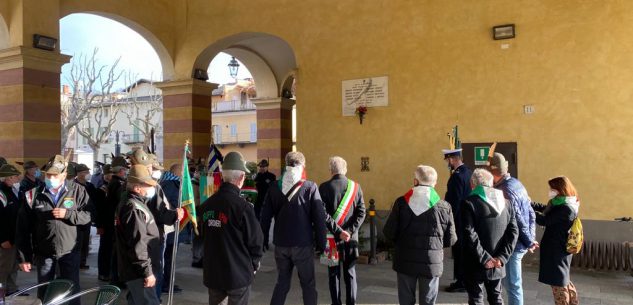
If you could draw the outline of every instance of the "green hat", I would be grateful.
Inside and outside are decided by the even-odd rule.
[[[18,170],[12,165],[8,164],[5,164],[0,167],[0,177],[7,177],[16,176],[21,174],[22,173]]]
[[[114,157],[111,164],[111,169],[113,173],[115,173],[119,171],[123,168],[129,168],[127,163],[124,157],[120,156],[116,156],[118,157]]]
[[[48,174],[61,174],[65,172],[66,172],[68,165],[64,157],[60,155],[55,155],[54,157],[50,159],[48,163],[45,166],[45,173]]]
[[[112,169],[110,164],[104,164],[102,170],[103,170],[103,174],[105,175],[109,174],[113,174]]]
[[[25,162],[24,162],[23,166],[24,170],[27,170],[33,168],[38,168],[38,165],[33,161],[27,161]]]
[[[237,152],[229,152],[224,158],[224,160],[222,164],[222,169],[225,170],[236,170],[243,171],[246,173],[250,173],[249,169],[247,168],[243,157],[241,153]]]
[[[76,162],[72,162],[72,161],[68,163],[67,173],[67,178],[73,178],[77,176],[77,168],[78,164]]]
[[[89,171],[91,169],[85,164],[78,164],[75,166],[75,170],[77,173],[85,171]]]
[[[490,158],[489,159],[488,165],[490,169],[498,169],[502,175],[508,172],[508,162],[502,154],[498,153],[494,153],[492,157]]]
[[[151,158],[142,148],[137,148],[132,151],[128,156],[129,160],[132,165],[136,165],[138,164],[148,166],[148,165],[152,165],[153,160]]]
[[[127,177],[127,183],[135,183],[148,185],[152,186],[156,186],[157,182],[152,178],[146,166],[142,165],[133,165],[131,168],[129,173]]]

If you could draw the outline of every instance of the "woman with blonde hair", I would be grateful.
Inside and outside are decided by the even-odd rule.
[[[570,267],[573,255],[568,252],[566,247],[569,231],[575,218],[577,217],[580,204],[576,189],[567,177],[562,176],[549,179],[549,201],[547,205],[533,204],[536,215],[536,224],[546,227],[540,245],[540,262],[539,281],[552,287],[555,305],[574,305],[579,304],[576,288],[570,280]]]

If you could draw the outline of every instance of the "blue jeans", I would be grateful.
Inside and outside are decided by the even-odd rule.
[[[522,273],[521,266],[522,259],[526,252],[526,250],[521,251],[516,251],[511,255],[506,264],[506,276],[503,280],[503,286],[506,288],[508,296],[508,305],[523,305]]]

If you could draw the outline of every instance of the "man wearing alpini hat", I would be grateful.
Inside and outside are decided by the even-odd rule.
[[[267,159],[262,159],[258,164],[259,169],[257,174],[254,179],[256,184],[257,192],[257,198],[254,205],[257,218],[260,219],[261,215],[261,209],[270,184],[272,182],[276,181],[276,176],[272,173],[268,171],[269,163]]]
[[[68,167],[68,160],[58,154],[48,162],[45,168],[46,185],[44,189],[34,188],[25,193],[25,204],[21,205],[18,213],[16,237],[16,244],[18,248],[18,257],[20,269],[26,272],[30,272],[34,264],[37,268],[38,283],[50,281],[57,277],[69,280],[75,284],[74,289],[75,293],[80,291],[79,273],[80,255],[78,237],[78,226],[89,224],[91,220],[89,197],[84,187],[72,181],[66,180]],[[43,296],[44,291],[42,288],[38,293],[39,298]],[[70,304],[79,304],[81,300],[77,299]],[[59,277],[55,272],[59,268]]]
[[[22,164],[24,171],[24,178],[21,182],[20,187],[20,192],[23,193],[31,189],[36,187],[41,188],[45,187],[44,181],[41,179],[42,173],[37,164],[33,161],[27,161]]]
[[[16,224],[17,214],[20,204],[19,198],[20,172],[13,165],[5,164],[0,167],[0,283],[6,285],[7,292],[13,292],[17,290],[16,280],[18,267],[17,266],[15,240]]]
[[[223,303],[228,298],[228,304],[248,304],[250,288],[254,278],[254,274],[259,268],[261,258],[263,254],[263,235],[251,204],[240,196],[240,190],[245,180],[245,175],[249,173],[242,156],[239,152],[230,152],[225,157],[222,165],[223,183],[217,192],[204,202],[200,208],[201,212],[198,216],[204,244],[203,269],[204,285],[208,288],[210,305]]]
[[[157,183],[152,178],[145,165],[133,165],[128,175],[126,187],[127,191],[116,212],[116,240],[118,260],[118,272],[121,281],[126,283],[128,288],[127,300],[129,305],[158,305],[160,302],[154,288],[156,284],[156,276],[160,270],[160,239],[157,224],[147,204],[149,200],[155,196]]]

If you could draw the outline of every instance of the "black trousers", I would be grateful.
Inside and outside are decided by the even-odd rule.
[[[86,265],[87,257],[89,253],[90,247],[90,236],[91,232],[90,231],[91,227],[88,225],[86,226],[79,226],[77,231],[78,231],[80,246],[81,257],[80,258],[80,266],[84,266]]]
[[[468,293],[469,300],[468,303],[470,305],[484,305],[484,288],[487,295],[489,305],[503,305],[503,302],[501,293],[502,287],[501,283],[501,279],[493,280],[481,280],[465,279],[465,286]]]
[[[231,290],[226,290],[208,289],[209,299],[209,305],[220,305],[218,304],[227,305],[247,305],[249,300],[250,290],[250,285],[245,287]]]
[[[340,261],[338,266],[329,267],[328,269],[329,285],[330,293],[333,305],[341,305],[341,288],[340,279],[341,269],[343,270],[343,274],[346,290],[346,304],[351,305],[356,304],[357,294],[357,285],[355,267],[357,256],[357,247],[350,247],[349,243],[339,244],[339,253]]]
[[[80,262],[80,252],[78,248],[73,251],[59,257],[52,257],[36,256],[34,262],[37,268],[37,273],[38,283],[42,283],[50,281],[57,278],[71,281],[74,283],[73,294],[80,292],[79,268]],[[38,289],[38,298],[42,299],[45,293],[45,288]],[[80,305],[81,303],[79,298],[70,301],[70,305]],[[59,269],[59,275],[57,275],[57,269]]]
[[[275,258],[278,274],[278,278],[271,300],[271,305],[281,305],[285,303],[286,297],[290,289],[293,268],[296,266],[302,290],[303,302],[304,305],[317,305],[317,294],[315,278],[314,259],[314,252],[312,247],[279,247],[275,246]]]
[[[113,256],[117,254],[113,251],[114,247],[114,228],[104,228],[104,232],[100,237],[99,243],[98,260],[98,275],[107,277],[111,277],[111,264]]]

